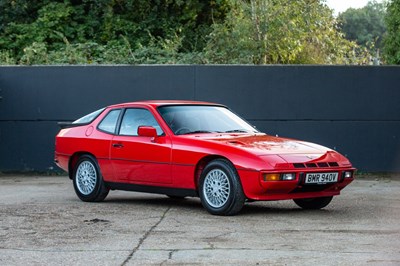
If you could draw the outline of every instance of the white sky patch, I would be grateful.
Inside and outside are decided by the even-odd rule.
[[[361,8],[367,5],[367,4],[369,0],[327,0],[326,3],[330,8],[334,9],[334,13],[336,16],[337,14],[343,12],[349,8]],[[383,2],[383,0],[377,0],[377,2]]]

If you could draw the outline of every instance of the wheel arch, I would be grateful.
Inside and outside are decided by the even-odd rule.
[[[220,155],[208,155],[200,159],[196,165],[194,175],[195,173],[194,177],[195,189],[198,190],[200,177],[204,168],[205,168],[207,164],[214,160],[219,159],[223,159],[229,162],[233,167],[236,171],[238,173],[236,168],[232,161],[225,157]],[[239,178],[240,180],[240,176],[238,174]]]
[[[72,181],[73,177],[73,171],[75,167],[76,164],[81,156],[86,155],[93,156],[91,157],[96,158],[92,153],[84,151],[78,151],[80,152],[76,152],[70,157],[68,165],[68,171],[69,177]]]

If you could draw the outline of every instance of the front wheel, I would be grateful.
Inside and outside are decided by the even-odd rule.
[[[108,194],[109,190],[105,185],[103,180],[96,159],[89,155],[82,155],[79,159],[74,169],[73,180],[74,189],[78,197],[83,201],[92,202],[96,202],[104,200]]]
[[[210,213],[216,215],[235,215],[241,210],[245,202],[245,198],[239,177],[233,165],[228,161],[224,159],[217,159],[212,161],[204,168],[199,181],[199,194],[203,207]]]
[[[321,197],[317,198],[299,199],[294,199],[294,202],[300,207],[304,209],[321,209],[325,207],[331,202],[333,197],[332,196],[330,197]]]

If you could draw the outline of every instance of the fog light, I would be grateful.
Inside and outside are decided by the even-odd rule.
[[[286,180],[288,181],[293,180],[297,179],[296,178],[294,173],[285,173],[283,174],[282,175],[282,180]]]
[[[263,174],[263,181],[279,181],[280,179],[280,174],[274,173],[272,174]]]
[[[344,171],[344,178],[352,178],[353,174],[354,173],[350,171],[346,171],[345,173]]]

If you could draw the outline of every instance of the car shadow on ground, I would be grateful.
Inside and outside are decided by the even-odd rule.
[[[321,215],[330,214],[333,212],[329,209],[313,210],[305,210],[298,207],[294,204],[290,204],[288,203],[283,206],[276,206],[280,203],[276,202],[265,202],[261,203],[249,203],[245,205],[239,214],[242,215],[258,215],[271,214],[278,215],[276,214],[283,215],[289,215],[293,216],[294,215],[314,214]]]
[[[182,199],[176,199],[161,195],[157,196],[151,195],[147,196],[134,197],[124,196],[125,197],[116,196],[110,197],[105,200],[103,204],[130,205],[134,204],[135,206],[152,207],[171,207],[178,210],[187,211],[206,212],[201,203],[199,198],[189,197]],[[341,213],[341,210],[333,210],[328,207],[326,209],[316,210],[304,210],[289,201],[272,201],[270,202],[246,202],[241,211],[236,215],[245,216],[249,216],[270,214],[291,215],[302,215],[306,214],[321,215],[331,215],[335,213]]]

